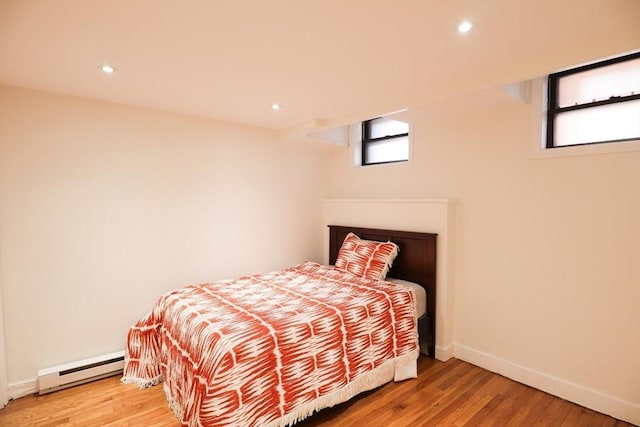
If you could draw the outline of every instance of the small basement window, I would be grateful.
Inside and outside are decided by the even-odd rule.
[[[369,165],[387,163],[403,162],[409,160],[409,123],[382,117],[362,122],[362,166]]]
[[[633,141],[640,140],[640,51],[633,54],[575,68],[549,75],[548,84],[547,128],[546,149],[600,143]]]

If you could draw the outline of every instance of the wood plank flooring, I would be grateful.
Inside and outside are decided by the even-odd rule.
[[[467,363],[453,359],[444,363],[421,357],[418,366],[418,379],[388,384],[359,396],[346,403],[322,411],[295,425],[304,427],[327,426],[371,426],[390,427],[419,426],[543,426],[563,427],[574,426],[633,426],[627,423],[552,396]],[[8,406],[0,411],[0,426],[8,427],[21,426],[107,426],[176,427],[181,425],[168,407],[161,385],[139,391],[135,385],[121,385],[117,376],[42,396],[29,396],[10,402]]]

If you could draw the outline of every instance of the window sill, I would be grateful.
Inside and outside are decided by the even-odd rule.
[[[531,157],[536,159],[575,156],[591,155],[640,151],[640,140],[637,141],[633,141],[610,143],[595,144],[575,146],[551,148],[551,149],[539,147],[539,146],[532,148]]]

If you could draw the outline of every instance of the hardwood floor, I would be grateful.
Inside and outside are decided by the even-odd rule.
[[[631,425],[523,385],[464,362],[453,359],[445,363],[421,357],[419,361],[418,379],[388,384],[335,407],[326,409],[297,424],[303,427],[324,426],[460,426],[627,426]],[[181,425],[168,407],[161,385],[141,390],[132,385],[121,385],[117,376],[42,396],[29,396],[10,402],[8,406],[0,411],[0,426],[113,426],[175,427]]]

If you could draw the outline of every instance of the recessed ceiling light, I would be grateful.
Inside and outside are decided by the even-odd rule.
[[[275,110],[279,110],[281,108],[280,104],[277,103],[273,103],[271,106],[272,109]]]
[[[466,33],[470,31],[472,27],[472,24],[468,21],[464,21],[458,25],[458,30],[461,33]]]
[[[102,71],[108,74],[111,74],[115,72],[116,70],[113,66],[106,64],[105,64],[100,67]]]

